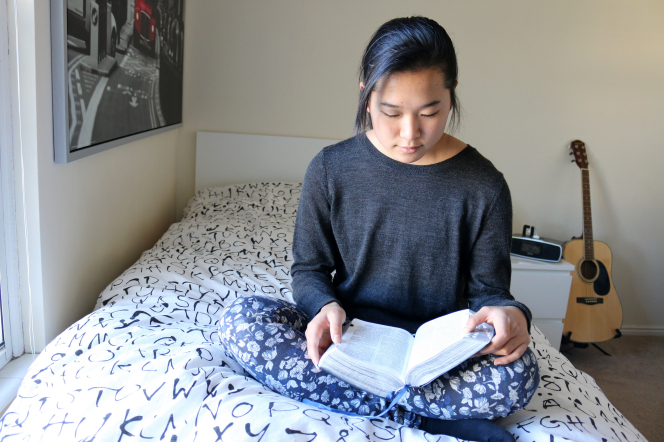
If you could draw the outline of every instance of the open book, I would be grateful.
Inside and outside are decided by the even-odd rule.
[[[384,398],[405,386],[422,386],[430,382],[472,356],[489,343],[494,334],[494,327],[485,323],[469,333],[463,335],[462,330],[473,312],[466,309],[437,318],[421,325],[414,336],[404,329],[377,324],[355,319],[344,327],[341,343],[330,346],[320,359],[319,367],[356,387]]]

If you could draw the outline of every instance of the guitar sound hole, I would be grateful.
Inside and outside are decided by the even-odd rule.
[[[587,280],[592,280],[597,276],[598,270],[596,263],[592,261],[587,260],[582,262],[580,269],[581,276]]]

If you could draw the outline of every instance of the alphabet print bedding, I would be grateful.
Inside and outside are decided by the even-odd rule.
[[[301,183],[259,183],[200,190],[188,204],[183,221],[173,224],[158,242],[101,293],[94,311],[55,338],[32,364],[15,400],[0,421],[0,441],[201,441],[452,441],[457,439],[429,435],[380,418],[350,417],[309,406],[276,394],[247,376],[220,345],[217,330],[220,309],[237,297],[255,293],[292,301],[289,270],[292,261],[291,242]],[[601,441],[634,442],[646,440],[611,403],[589,375],[576,369],[534,327],[531,346],[539,359],[541,378],[538,391],[525,409],[498,421],[521,441]],[[472,392],[468,392],[468,401],[473,402]]]

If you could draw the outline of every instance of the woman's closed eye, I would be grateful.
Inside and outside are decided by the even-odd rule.
[[[437,111],[431,114],[423,114],[420,116],[427,118],[432,118],[436,116],[439,112],[440,111]],[[396,118],[400,116],[400,114],[391,114],[384,112],[383,113],[383,114],[390,118]]]

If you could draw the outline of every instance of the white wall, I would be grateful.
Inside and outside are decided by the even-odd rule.
[[[25,169],[26,203],[30,257],[30,278],[37,351],[68,326],[91,311],[100,292],[118,275],[137,260],[143,250],[150,248],[175,219],[175,160],[178,129],[93,155],[68,164],[55,164],[53,158],[50,59],[50,2],[27,0],[18,3],[21,128]],[[27,294],[27,268],[22,266],[21,280],[26,351],[30,351],[27,336],[27,316],[29,304]],[[19,232],[22,259],[25,260],[26,251],[23,233]],[[17,183],[20,187],[20,157],[17,149],[16,160]],[[22,205],[17,213],[22,219]],[[16,131],[17,148],[19,138]]]
[[[580,170],[568,160],[566,145],[577,137],[585,142],[589,151],[595,239],[607,242],[614,252],[613,279],[623,304],[626,327],[639,327],[664,333],[664,303],[659,278],[663,273],[664,236],[659,232],[664,220],[664,180],[659,166],[664,163],[664,3],[658,0],[533,2],[525,0],[490,2],[475,0],[403,1],[391,0],[316,2],[305,0],[279,1],[188,1],[186,13],[184,128],[179,133],[177,152],[177,217],[194,191],[195,131],[201,130],[343,139],[351,135],[357,97],[357,68],[362,51],[376,27],[392,17],[419,14],[434,18],[447,29],[456,45],[461,68],[458,92],[466,114],[458,137],[480,149],[506,176],[514,197],[514,230],[518,232],[523,224],[535,224],[542,235],[566,240],[581,233]]]

